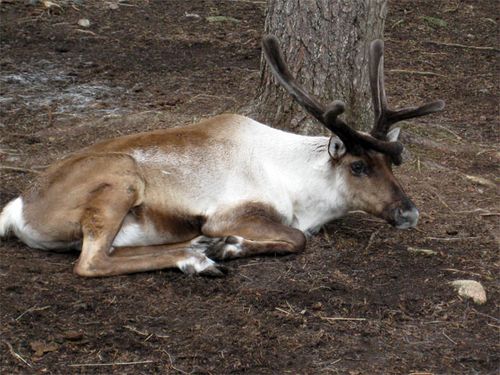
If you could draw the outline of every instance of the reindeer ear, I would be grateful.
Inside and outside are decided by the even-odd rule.
[[[398,139],[400,132],[401,129],[398,127],[393,129],[388,132],[386,137],[389,142],[396,142]]]
[[[346,152],[346,148],[344,144],[340,138],[336,136],[332,136],[329,141],[328,147],[328,151],[330,155],[333,159],[340,159]]]

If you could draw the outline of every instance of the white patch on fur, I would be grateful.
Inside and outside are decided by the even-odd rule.
[[[53,241],[44,237],[28,225],[25,221],[23,214],[23,201],[21,197],[18,197],[7,204],[0,215],[0,237],[5,237],[11,232],[15,234],[20,240],[32,248],[45,249],[54,249],[74,247],[76,243],[69,243]]]
[[[129,215],[124,219],[122,226],[113,241],[112,246],[119,247],[147,246],[164,244],[169,242],[170,233],[158,233],[153,224],[147,221],[144,223],[139,223],[135,222],[133,216]]]
[[[133,246],[137,246],[144,241],[144,232],[140,225],[135,223],[131,223],[127,224],[123,224],[113,242],[112,246],[118,247]]]
[[[0,237],[6,237],[11,231],[15,232],[16,228],[23,228],[25,225],[24,220],[22,215],[23,205],[22,198],[18,197],[7,204],[2,211],[0,215]]]
[[[197,274],[198,273],[202,272],[208,268],[213,267],[216,263],[207,257],[198,255],[194,255],[177,262],[177,266],[181,271],[185,273],[189,273],[193,268]]]

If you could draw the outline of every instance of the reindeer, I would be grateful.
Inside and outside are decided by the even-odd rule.
[[[339,100],[325,107],[297,83],[285,64],[276,37],[268,36],[263,39],[264,55],[275,77],[297,102],[333,133],[330,137],[302,136],[274,129],[246,117],[233,114],[220,115],[193,125],[125,136],[101,142],[73,154],[51,165],[26,192],[6,205],[0,216],[0,237],[12,232],[28,246],[40,249],[78,248],[82,250],[73,272],[86,277],[108,276],[177,267],[185,273],[222,276],[226,269],[214,261],[264,254],[293,254],[305,249],[307,237],[326,223],[353,210],[362,210],[381,218],[400,229],[416,227],[419,212],[392,173],[392,165],[400,165],[403,146],[398,142],[399,128],[389,129],[395,122],[443,110],[445,102],[437,101],[419,107],[394,110],[388,108],[383,79],[383,41],[377,40],[370,44],[369,74],[376,123],[370,133],[356,131],[339,118],[345,107]]]

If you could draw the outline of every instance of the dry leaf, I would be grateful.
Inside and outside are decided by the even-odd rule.
[[[45,353],[50,352],[56,351],[59,347],[58,344],[54,343],[55,342],[46,343],[43,341],[32,341],[34,342],[30,342],[30,346],[33,351],[35,352],[34,355],[36,357],[42,357]]]
[[[67,331],[63,333],[63,338],[70,341],[77,341],[82,339],[83,337],[83,333],[76,331]]]

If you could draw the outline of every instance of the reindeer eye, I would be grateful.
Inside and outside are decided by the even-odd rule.
[[[356,176],[360,176],[368,174],[367,173],[367,167],[364,161],[360,160],[354,162],[350,164],[352,174]]]

